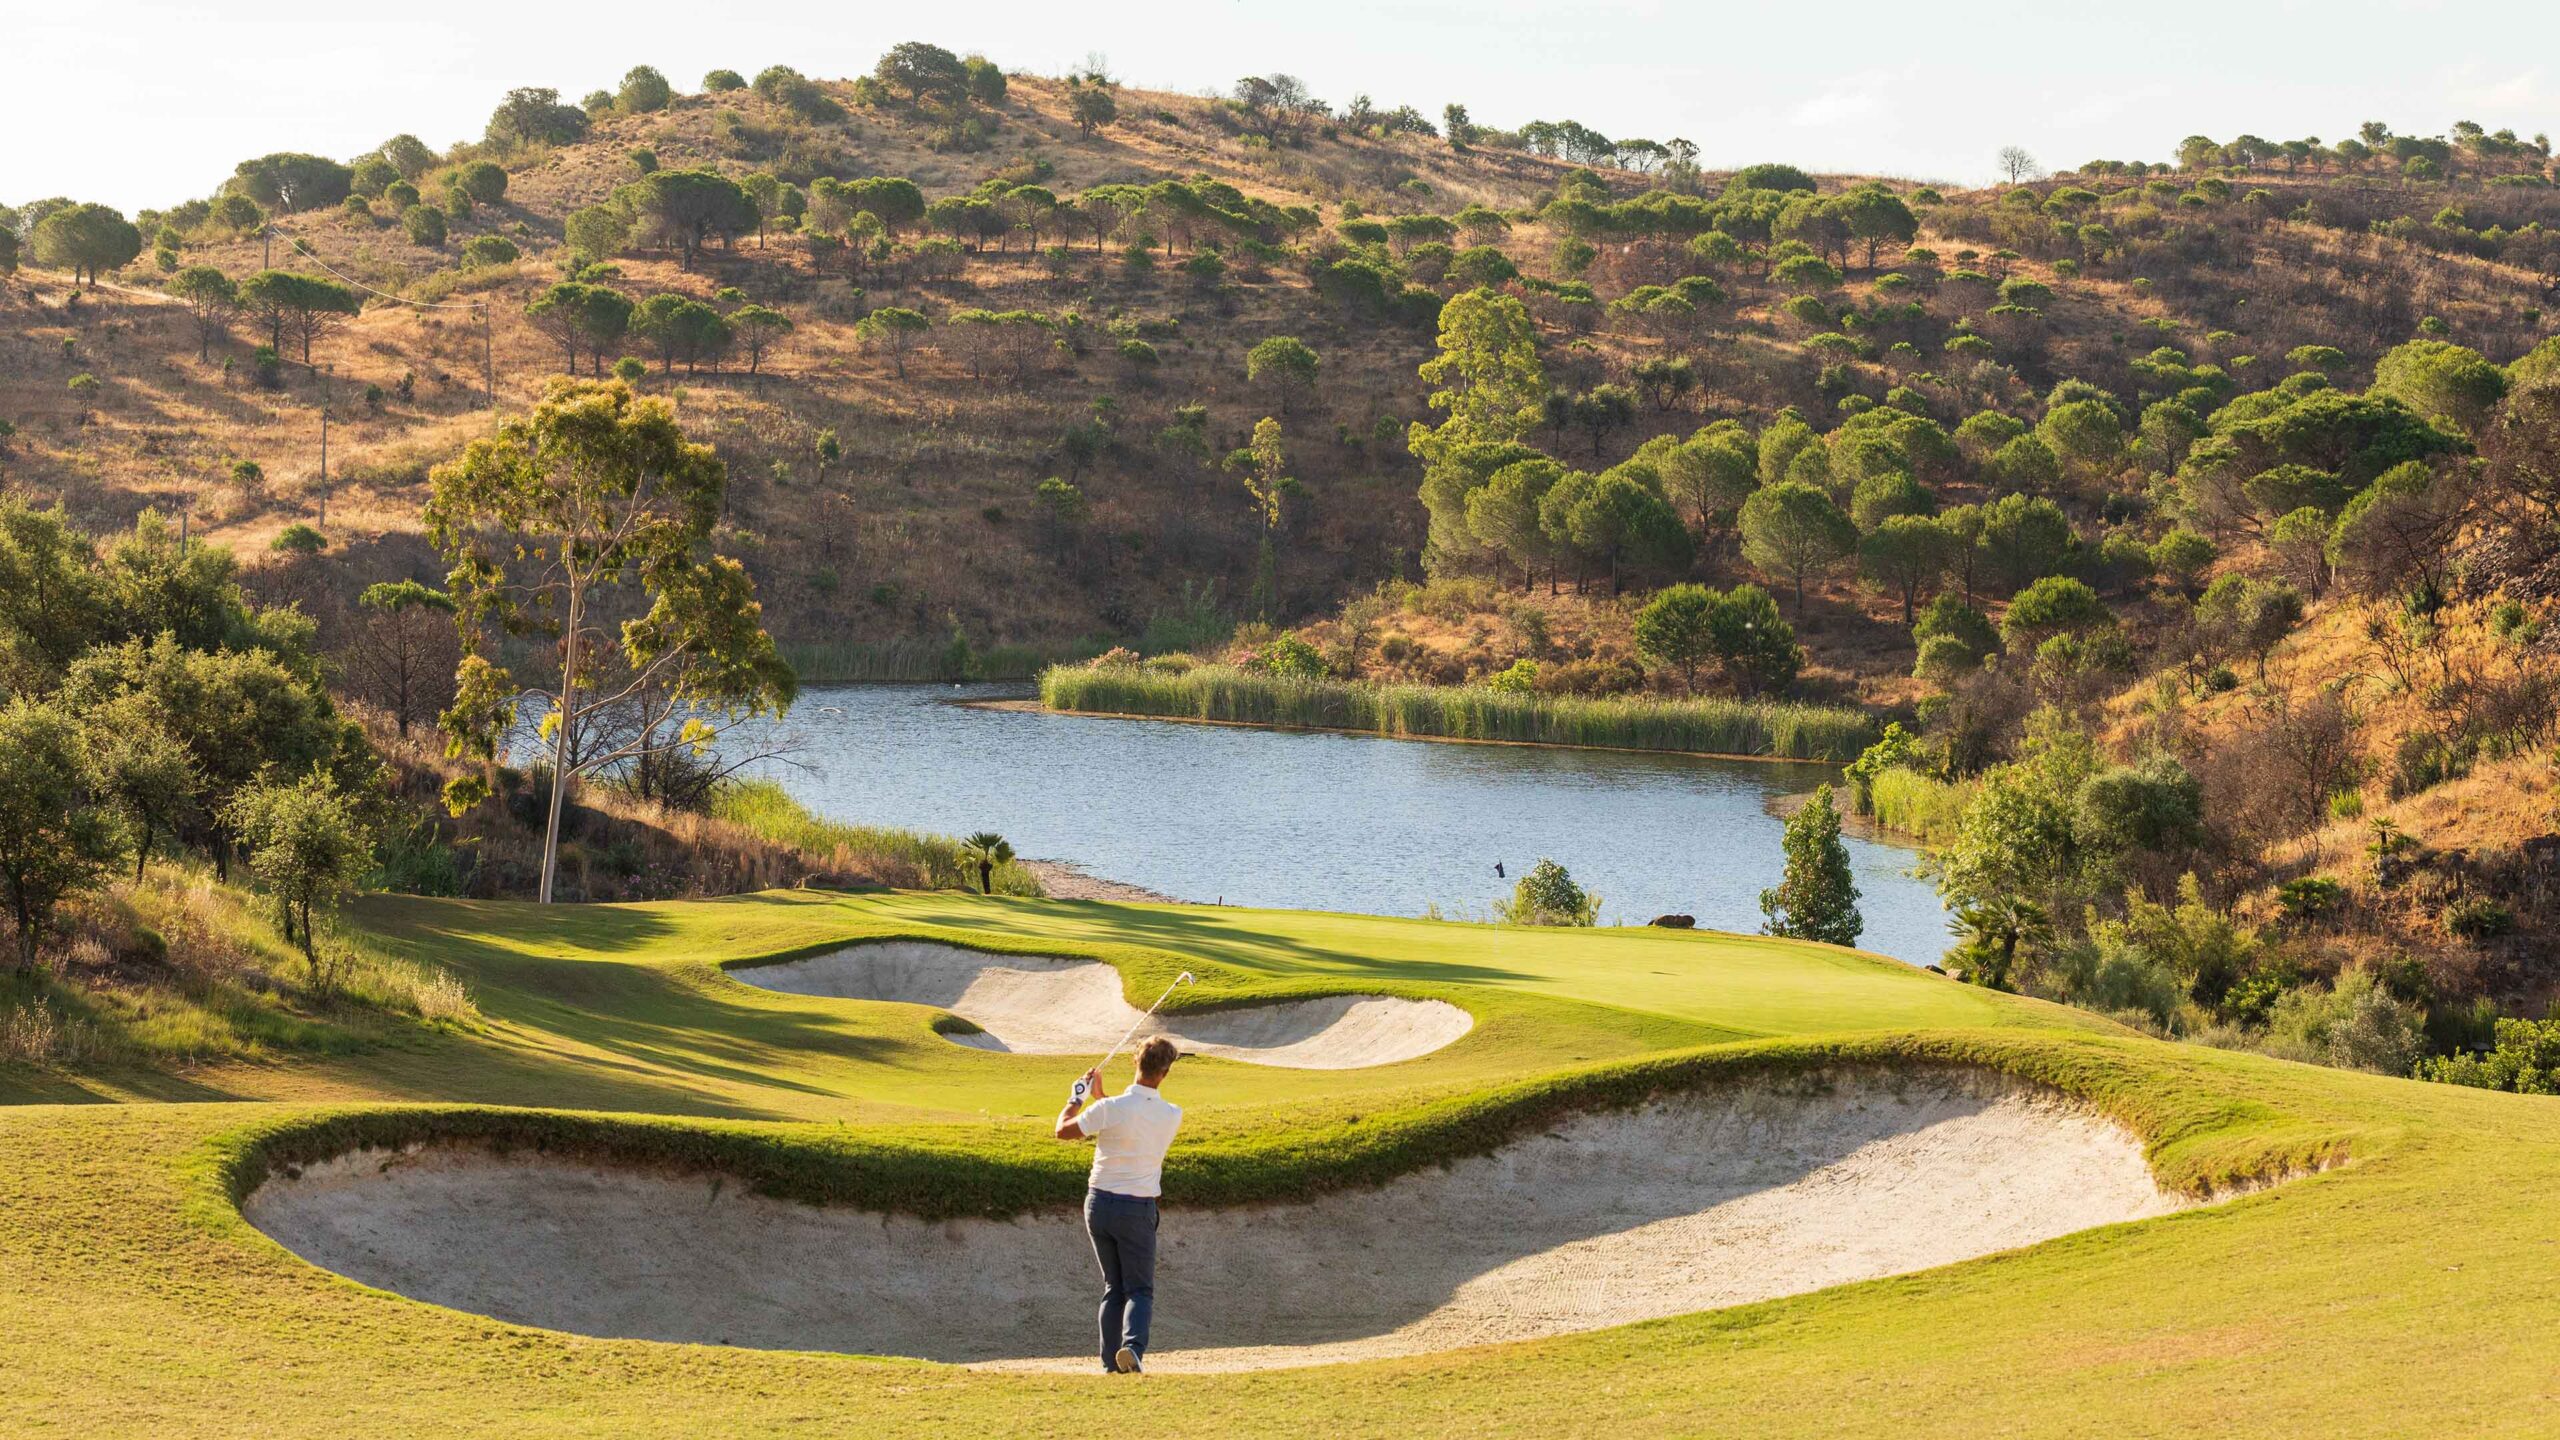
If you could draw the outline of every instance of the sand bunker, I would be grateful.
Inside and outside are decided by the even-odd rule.
[[[1929,1074],[1695,1094],[1628,1112],[1581,1115],[1480,1158],[1308,1203],[1204,1211],[1181,1206],[1178,1180],[1164,1212],[1153,1369],[1164,1372],[1251,1369],[1404,1354],[1570,1332],[1742,1303],[1931,1267],[2179,1207],[2152,1179],[2130,1134],[2074,1104],[1994,1077]],[[593,1335],[894,1355],[1023,1368],[1084,1368],[1098,1286],[1079,1216],[1061,1211],[1006,1221],[930,1221],[761,1199],[735,1180],[455,1147],[346,1155],[263,1185],[243,1207],[251,1221],[305,1259],[376,1287],[510,1321]]]
[[[982,1033],[947,1037],[978,1048],[1036,1054],[1101,1054],[1118,1042],[1141,1013],[1124,999],[1119,972],[1098,962],[996,954],[931,942],[892,941],[863,944],[799,960],[729,970],[730,977],[759,988],[802,995],[919,1004],[949,1011],[979,1026]],[[1376,996],[1334,996],[1148,1020],[1136,1038],[1169,1034],[1188,1052],[1292,1068],[1333,1069],[1382,1065],[1426,1055],[1461,1038],[1473,1025],[1468,1011],[1449,1003]]]

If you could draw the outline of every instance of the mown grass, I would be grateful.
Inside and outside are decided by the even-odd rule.
[[[790,892],[701,902],[565,907],[379,896],[352,916],[386,955],[433,957],[467,979],[493,1023],[425,1058],[394,1048],[338,1062],[339,1100],[413,1103],[0,1107],[0,1323],[19,1339],[0,1434],[251,1436],[363,1433],[612,1436],[1093,1434],[1343,1436],[1623,1434],[2172,1435],[2536,1434],[2549,1386],[2549,1245],[2560,1178],[2560,1102],[2409,1082],[2153,1041],[2058,1008],[1986,993],[1852,952],[1738,935],[1540,931],[1365,917],[908,894]],[[409,1302],[317,1271],[251,1228],[237,1203],[268,1172],[356,1147],[448,1140],[725,1173],[774,1196],[938,1216],[999,1215],[1074,1203],[1085,1157],[1044,1132],[1072,1060],[971,1051],[933,1035],[930,1009],[751,991],[718,968],[888,934],[1093,957],[1121,967],[1128,993],[1189,967],[1210,1001],[1353,987],[1442,996],[1478,1015],[1477,1030],[1436,1056],[1372,1072],[1292,1072],[1192,1059],[1175,1076],[1190,1119],[1169,1167],[1169,1231],[1187,1208],[1358,1189],[1543,1130],[1564,1114],[1729,1083],[1819,1088],[1855,1071],[1983,1067],[2067,1092],[2131,1128],[2163,1182],[2199,1195],[2325,1166],[2259,1194],[1904,1277],[1583,1335],[1346,1366],[1113,1384],[1103,1376],[978,1373],[901,1361],[583,1338]],[[1160,1307],[1214,1305],[1167,1270]],[[1024,1319],[1082,1333],[1086,1314]]]
[[[1357,682],[1276,678],[1225,666],[1203,666],[1176,674],[1127,667],[1052,667],[1040,676],[1042,702],[1056,710],[1366,732],[1393,737],[1456,739],[1847,762],[1874,740],[1878,727],[1863,711],[1780,702],[1719,699],[1586,698],[1498,690],[1483,686],[1375,685]]]
[[[1879,772],[1870,786],[1870,808],[1877,825],[1934,846],[1953,841],[1964,808],[1978,787],[1971,783],[1941,781],[1899,766]]]
[[[958,839],[909,830],[832,821],[812,814],[777,781],[733,778],[713,794],[712,816],[738,825],[766,839],[822,857],[833,857],[838,868],[854,868],[860,860],[888,860],[913,867],[930,886],[976,889],[980,881],[976,867],[966,859]],[[997,867],[992,876],[997,893],[1035,896],[1043,893],[1038,879],[1017,863],[1009,862]]]
[[[1745,1085],[1821,1092],[1856,1075],[1880,1082],[1937,1068],[1985,1069],[2062,1091],[2113,1115],[2146,1141],[2162,1183],[2199,1198],[2282,1179],[2345,1161],[2356,1134],[2302,1123],[2264,1107],[2236,1107],[2190,1077],[2153,1076],[2115,1047],[2085,1049],[2020,1032],[1991,1038],[1951,1031],[1868,1037],[1793,1037],[1580,1067],[1367,1115],[1318,1110],[1283,1134],[1231,1131],[1185,1145],[1168,1169],[1184,1205],[1217,1207],[1305,1200],[1324,1193],[1384,1185],[1400,1176],[1488,1152],[1588,1111],[1624,1110],[1704,1088]],[[726,1174],[773,1198],[942,1219],[1009,1216],[1076,1203],[1085,1187],[1085,1156],[1019,1127],[966,1137],[871,1134],[824,1128],[686,1122],[550,1110],[409,1107],[332,1110],[254,1124],[216,1141],[221,1185],[236,1203],[272,1174],[363,1148],[392,1149],[444,1142]]]

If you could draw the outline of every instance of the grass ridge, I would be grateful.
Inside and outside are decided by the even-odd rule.
[[[1214,1207],[1280,1201],[1384,1184],[1408,1173],[1491,1151],[1577,1112],[1619,1110],[1711,1086],[1774,1080],[1823,1088],[1853,1074],[1959,1069],[1994,1074],[2055,1090],[2123,1123],[2141,1139],[2162,1185],[2200,1199],[2342,1162],[2358,1136],[2302,1124],[2279,1110],[2146,1068],[2109,1042],[1959,1031],[1748,1042],[1582,1067],[1398,1110],[1253,1137],[1217,1138],[1178,1149],[1168,1170],[1182,1204]],[[893,1212],[925,1219],[998,1218],[1078,1202],[1085,1182],[1085,1156],[1018,1126],[849,1128],[484,1106],[357,1106],[328,1108],[236,1127],[204,1142],[202,1173],[233,1213],[270,1176],[358,1150],[453,1142],[731,1175],[771,1198]]]

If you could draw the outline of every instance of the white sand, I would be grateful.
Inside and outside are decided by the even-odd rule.
[[[948,1038],[979,1048],[1034,1054],[1102,1054],[1120,1040],[1142,1013],[1123,997],[1120,973],[1100,962],[1003,955],[921,940],[861,944],[796,961],[730,969],[730,977],[759,988],[801,995],[918,1004],[946,1010],[978,1025],[982,1033]],[[1469,1032],[1473,1016],[1454,1004],[1376,996],[1334,996],[1147,1020],[1131,1044],[1160,1033],[1173,1037],[1186,1052],[1293,1068],[1330,1069],[1376,1066],[1419,1057],[1448,1045]]]
[[[1576,1331],[1748,1302],[1950,1263],[2107,1223],[2163,1214],[2184,1203],[2154,1184],[2129,1133],[2076,1105],[1995,1077],[1865,1075],[1682,1097],[1630,1112],[1582,1115],[1483,1157],[1307,1203],[1209,1211],[1182,1207],[1178,1177],[1163,1219],[1153,1368],[1161,1372],[1250,1369],[1406,1354]],[[380,1288],[504,1320],[594,1335],[896,1355],[1035,1368],[1084,1367],[1099,1284],[1077,1214],[937,1222],[760,1199],[734,1180],[452,1147],[350,1155],[262,1185],[244,1207],[251,1221],[307,1260]]]

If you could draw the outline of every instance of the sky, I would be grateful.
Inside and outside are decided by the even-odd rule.
[[[2168,159],[2184,135],[2342,138],[2367,119],[2430,135],[2463,118],[2527,135],[2560,128],[2560,5],[2547,0],[2230,0],[2103,4],[1709,3],[1662,0],[1114,0],[1101,6],[985,0],[922,12],[834,0],[372,5],[283,0],[127,0],[110,8],[0,0],[0,34],[12,59],[0,84],[0,203],[63,194],[134,210],[210,193],[241,159],[281,149],[352,157],[405,130],[438,147],[476,135],[507,88],[550,85],[572,100],[647,62],[690,91],[708,69],[788,64],[820,79],[863,73],[889,44],[914,38],[988,55],[1010,70],[1056,75],[1098,52],[1123,83],[1193,93],[1227,88],[1240,74],[1288,71],[1337,106],[1364,91],[1380,106],[1466,104],[1480,124],[1571,118],[1612,137],[1690,138],[1709,167],[1763,161],[1953,183],[1987,183],[1999,148],[2017,144],[2056,169],[2094,158]]]

